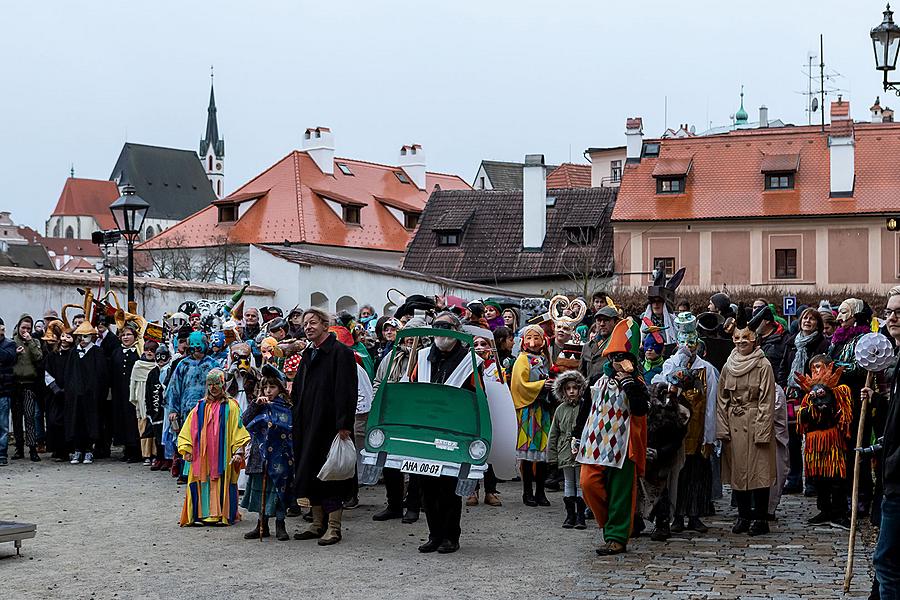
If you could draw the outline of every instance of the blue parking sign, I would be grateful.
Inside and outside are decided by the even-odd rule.
[[[783,296],[783,316],[796,316],[797,306],[797,300],[796,296]]]

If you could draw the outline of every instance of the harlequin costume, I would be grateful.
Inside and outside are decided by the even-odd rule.
[[[533,506],[537,504],[549,506],[544,490],[548,455],[547,450],[552,417],[550,407],[547,401],[548,391],[545,386],[549,376],[550,360],[546,350],[547,345],[542,328],[537,325],[528,325],[522,330],[523,349],[518,356],[512,368],[510,379],[510,391],[514,402],[518,422],[517,443],[517,456],[521,461],[521,468],[524,492],[523,501],[526,505]],[[532,491],[532,482],[536,483],[536,490]]]
[[[599,378],[587,391],[572,434],[577,441],[577,460],[581,465],[581,483],[584,498],[602,529],[606,546],[597,549],[598,555],[610,555],[624,552],[631,533],[637,495],[637,479],[645,470],[648,400],[648,393],[638,366],[638,351],[640,343],[640,326],[630,317],[616,324],[602,355],[608,359]]]
[[[188,414],[178,436],[178,451],[182,456],[189,455],[192,459],[187,463],[188,483],[180,522],[181,526],[194,525],[229,525],[240,519],[238,504],[237,477],[243,461],[233,462],[233,456],[242,454],[242,449],[250,440],[250,436],[242,423],[240,409],[236,401],[224,394],[225,376],[220,369],[212,369],[207,376],[207,393]]]
[[[840,367],[834,368],[832,364],[820,367],[817,363],[814,373],[810,376],[799,374],[797,380],[805,394],[797,413],[798,429],[805,437],[804,466],[807,477],[813,479],[817,495],[817,508],[821,512],[808,521],[813,524],[846,519],[847,513],[845,489],[843,484],[847,471],[845,459],[851,432],[853,416],[850,387],[839,383],[844,370]]]

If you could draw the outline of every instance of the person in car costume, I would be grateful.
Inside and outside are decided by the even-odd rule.
[[[595,551],[602,556],[624,553],[631,533],[637,495],[637,479],[644,473],[646,458],[647,415],[649,404],[648,392],[640,372],[638,353],[641,339],[639,325],[630,317],[617,323],[603,352],[603,356],[608,359],[599,378],[588,388],[572,433],[572,443],[577,462],[581,464],[581,483],[584,498],[602,529],[606,544]]]

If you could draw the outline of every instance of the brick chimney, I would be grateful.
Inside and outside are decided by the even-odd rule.
[[[635,117],[626,119],[626,129],[625,133],[626,139],[626,160],[640,160],[642,145],[643,134],[642,127],[642,117]]]
[[[324,174],[333,175],[334,169],[334,138],[332,132],[328,127],[319,127],[306,129],[302,141],[302,150],[306,152],[314,161],[319,168]]]
[[[424,150],[420,144],[410,144],[401,147],[400,152],[398,166],[400,166],[412,182],[421,190],[426,190],[426,163]]]
[[[831,123],[828,141],[830,160],[830,197],[852,197],[855,183],[855,146],[853,122],[850,116],[850,109],[849,102],[843,101],[840,95],[837,100],[831,103]]]
[[[544,154],[530,154],[525,156],[523,171],[523,249],[542,249],[546,231],[546,172]]]

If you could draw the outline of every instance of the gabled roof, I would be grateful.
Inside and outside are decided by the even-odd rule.
[[[403,265],[405,269],[468,281],[486,282],[565,277],[589,263],[595,274],[607,274],[613,270],[613,244],[610,217],[616,201],[617,188],[582,188],[578,189],[549,189],[547,195],[555,198],[555,205],[547,208],[547,225],[544,243],[541,251],[523,250],[522,192],[514,190],[487,190],[441,191],[433,193],[422,216],[415,236],[406,253]],[[459,246],[438,246],[438,233],[447,221],[459,222],[458,215],[468,216]],[[566,227],[597,227],[596,242],[588,246],[569,245],[566,239]],[[581,218],[572,219],[573,213]]]
[[[546,184],[546,188],[586,188],[591,187],[591,165],[587,165],[568,163],[564,163],[547,175]]]
[[[66,255],[78,257],[92,257],[99,258],[103,256],[99,246],[94,244],[88,239],[77,239],[57,237],[40,237],[36,243],[42,245],[48,252],[53,252],[55,256],[61,257]]]
[[[320,265],[391,276],[416,280],[452,288],[466,288],[492,295],[501,295],[513,297],[525,297],[523,293],[432,275],[360,261],[328,254],[324,254],[287,246],[259,245],[258,247],[273,255],[293,263],[301,265]]]
[[[95,265],[82,258],[73,258],[60,267],[60,271],[70,272],[74,273],[80,270],[97,271]]]
[[[498,161],[482,160],[481,165],[485,172],[494,190],[521,190],[523,186],[523,175],[522,171],[524,163]],[[558,165],[546,165],[545,168],[548,174],[559,167]]]
[[[210,182],[196,153],[192,151],[130,143],[125,143],[110,176],[110,180],[133,185],[138,195],[150,204],[147,217],[161,219],[180,220],[207,206],[216,198]]]
[[[112,229],[116,228],[109,206],[119,197],[119,191],[114,181],[78,178],[68,177],[65,183],[52,216],[91,216],[102,229]]]
[[[846,118],[826,127],[824,134],[818,126],[808,126],[739,130],[716,136],[652,140],[660,144],[659,158],[644,157],[638,162],[626,164],[612,221],[658,221],[782,217],[810,217],[836,215],[895,214],[900,210],[900,196],[896,193],[900,178],[900,162],[894,159],[900,152],[900,123],[853,123]],[[830,172],[829,135],[854,136],[855,180],[852,196],[844,198],[830,197]],[[674,160],[682,163],[689,159],[690,167],[683,194],[657,194],[653,177],[660,165]],[[764,190],[763,170],[795,171],[794,190]]]
[[[442,189],[468,189],[468,185],[456,175],[426,173],[426,191],[419,190],[413,183],[403,184],[395,175],[401,168],[345,158],[335,158],[334,161],[347,165],[353,175],[346,175],[337,167],[332,175],[325,175],[305,151],[293,151],[224,199],[217,201],[217,205],[228,204],[228,198],[244,201],[238,209],[242,214],[236,222],[218,223],[218,206],[208,206],[143,244],[141,249],[152,249],[174,244],[186,247],[199,247],[220,244],[224,242],[241,245],[289,242],[403,252],[411,237],[411,233],[387,206],[406,206],[410,212],[419,212],[424,208],[429,193],[438,186]],[[346,224],[327,203],[326,198],[331,201],[360,207],[360,225]]]
[[[0,266],[19,267],[31,269],[54,270],[53,264],[45,249],[42,246],[17,244],[8,246],[6,252],[0,252]]]

